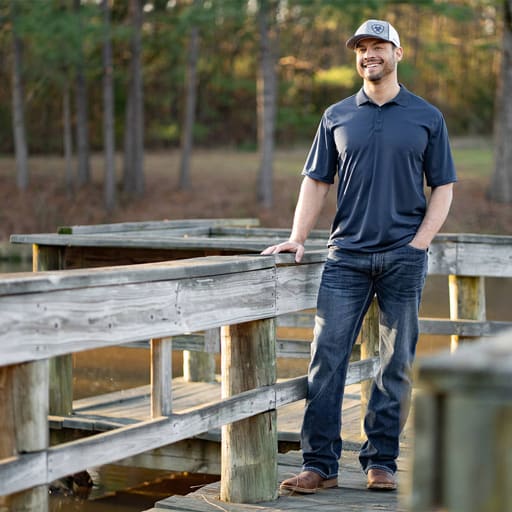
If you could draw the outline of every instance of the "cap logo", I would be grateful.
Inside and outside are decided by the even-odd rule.
[[[383,33],[384,31],[384,26],[381,24],[372,24],[371,27],[371,29],[374,33],[379,35]]]

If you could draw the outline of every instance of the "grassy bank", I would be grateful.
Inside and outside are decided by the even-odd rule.
[[[0,194],[3,207],[0,213],[0,242],[7,242],[11,233],[29,233],[54,232],[57,226],[64,225],[169,219],[219,217],[257,217],[265,227],[290,227],[300,181],[300,173],[308,148],[277,150],[275,162],[274,208],[262,211],[256,200],[258,153],[229,150],[196,150],[192,159],[192,189],[188,191],[177,191],[180,157],[179,151],[154,152],[145,155],[146,191],[144,198],[133,200],[118,192],[118,206],[112,214],[106,213],[103,207],[103,160],[100,154],[92,156],[92,183],[71,195],[67,194],[64,185],[64,163],[61,157],[34,157],[30,159],[31,185],[28,191],[20,192],[16,189],[14,160],[9,157],[0,157]],[[495,204],[486,199],[486,190],[492,170],[492,145],[488,139],[457,139],[452,142],[459,176],[451,214],[442,231],[447,232],[470,232],[512,235],[512,205]],[[335,194],[331,193],[318,227],[328,229],[335,207]],[[123,167],[118,159],[118,170]]]

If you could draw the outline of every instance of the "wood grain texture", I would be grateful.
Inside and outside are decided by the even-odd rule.
[[[485,282],[484,277],[480,276],[473,277],[467,276],[449,275],[450,319],[454,320],[465,319],[480,321],[485,321],[486,317]],[[462,343],[469,338],[456,334],[452,334],[451,339],[451,349],[454,350]]]
[[[169,416],[172,412],[172,339],[168,338],[155,338],[151,340],[151,373],[150,377],[151,383],[151,414],[152,418],[156,418],[160,416]]]
[[[258,271],[242,273],[215,275],[208,277],[123,285],[102,286],[51,292],[45,295],[38,293],[0,297],[0,365],[49,357],[66,353],[156,337],[164,337],[211,328],[230,323],[235,323],[257,318],[271,317],[275,315],[274,282],[274,272],[271,268]]]
[[[147,230],[172,230],[186,228],[206,228],[225,226],[230,226],[255,227],[259,225],[259,220],[255,218],[217,218],[213,219],[191,219],[130,222],[103,224],[64,226],[59,228],[58,231],[64,234],[79,233],[96,233],[127,232],[143,232]]]
[[[48,413],[48,392],[49,372],[47,360],[0,368],[0,384],[2,395],[0,410],[1,417],[0,440],[0,470],[3,474],[0,480],[0,495],[8,495],[0,498],[0,510],[13,511],[21,510],[34,511],[48,511],[48,494],[46,486],[47,474],[45,463],[49,440],[47,421]],[[23,464],[29,458],[29,464]],[[42,488],[37,484],[43,484]],[[5,492],[1,491],[5,486]]]
[[[223,501],[239,503],[254,503],[277,498],[277,416],[275,408],[266,412],[241,421],[228,423],[222,427],[221,456],[221,497]],[[228,398],[250,390],[274,385],[276,381],[275,322],[271,319],[255,321],[223,327],[221,332],[222,376],[222,398]]]

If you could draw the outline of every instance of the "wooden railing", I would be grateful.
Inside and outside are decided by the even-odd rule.
[[[455,512],[500,512],[512,510],[512,329],[495,337],[464,346],[454,354],[441,353],[422,360],[417,367],[414,423],[415,427],[414,454],[412,468],[412,492],[410,498],[410,510],[417,512],[430,512],[444,510]]]
[[[264,256],[226,256],[127,266],[2,276],[0,284],[0,416],[3,420],[0,471],[0,503],[36,511],[47,511],[47,485],[56,479],[76,472],[160,447],[223,426],[223,449],[221,495],[225,501],[256,502],[275,498],[277,462],[276,408],[305,398],[305,376],[276,383],[275,361],[276,355],[275,318],[313,308],[326,251],[309,251],[300,265],[295,265],[292,255]],[[151,419],[76,441],[48,446],[48,395],[50,364],[58,356],[89,349],[123,344],[151,338]],[[470,235],[438,236],[432,246],[429,273],[450,275],[451,303],[461,303],[461,297],[471,295],[474,307],[461,318],[460,310],[452,309],[452,320],[422,320],[422,330],[459,336],[490,334],[505,327],[506,322],[488,322],[482,316],[481,303],[473,299],[483,296],[484,276],[512,277],[512,239],[508,237],[486,237]],[[172,336],[221,327],[222,398],[219,402],[179,414],[172,412],[171,364]],[[377,308],[373,306],[363,326],[361,345],[362,361],[351,364],[347,383],[367,381],[375,372],[377,347]],[[368,392],[363,389],[363,403]]]

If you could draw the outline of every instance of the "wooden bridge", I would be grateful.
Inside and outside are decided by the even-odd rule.
[[[299,325],[311,320],[307,312],[314,308],[319,279],[326,253],[324,248],[326,233],[315,232],[302,264],[296,265],[291,254],[268,257],[254,255],[277,238],[287,237],[286,231],[256,228],[251,221],[216,221],[186,221],[73,227],[56,234],[12,236],[12,242],[34,244],[34,274],[3,275],[0,280],[0,417],[6,418],[2,425],[2,447],[0,456],[0,503],[9,510],[47,510],[47,486],[56,479],[95,466],[130,457],[221,429],[222,456],[219,495],[223,503],[269,503],[277,499],[278,459],[277,410],[305,398],[305,377],[277,381],[275,356],[308,355],[308,343],[276,339],[276,324]],[[485,319],[485,277],[512,277],[512,237],[440,234],[431,246],[429,273],[449,276],[451,319],[421,319],[421,332],[452,335],[453,346],[466,337],[492,336],[511,325],[506,322],[490,322]],[[151,384],[147,390],[147,415],[106,417],[73,405],[70,354],[77,351],[151,340]],[[212,403],[202,403],[188,410],[174,409],[171,352],[176,348],[189,351],[187,374],[203,368],[201,379],[211,378],[213,352],[221,351],[221,396]],[[359,361],[352,362],[347,384],[361,383],[362,408],[368,396],[368,380],[374,373],[377,354],[377,311],[374,304],[366,318],[361,337]],[[48,435],[48,423],[55,427],[85,428],[103,433],[51,445]],[[396,499],[388,510],[397,510]]]

